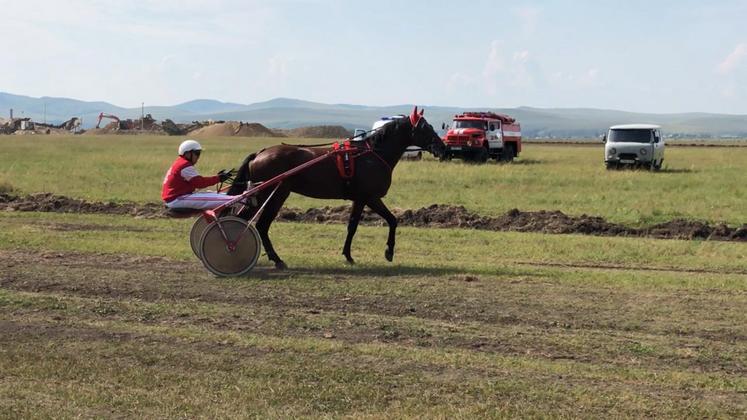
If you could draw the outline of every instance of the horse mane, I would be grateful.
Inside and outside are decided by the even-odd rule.
[[[370,142],[373,148],[377,148],[377,146],[381,146],[386,138],[400,130],[400,126],[408,119],[405,118],[394,119],[391,123],[386,124],[377,130],[367,138]]]
[[[249,163],[262,151],[250,154],[244,160],[240,166],[235,177],[233,182],[231,186],[227,192],[227,195],[239,195],[245,191],[249,180]]]

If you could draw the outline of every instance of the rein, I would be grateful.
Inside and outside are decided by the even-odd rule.
[[[281,145],[287,146],[304,147],[316,147],[329,146],[335,143],[334,141],[332,142],[326,143],[312,144],[306,145],[308,144],[300,144],[302,145],[294,144],[290,144],[282,142],[281,141]]]
[[[365,143],[365,150],[354,153],[353,157],[359,157],[369,153],[373,154],[392,174],[393,169],[389,163],[372,147],[370,141],[364,137],[370,134],[381,130],[385,126],[383,126],[366,131],[354,137],[350,137],[346,139],[354,143]],[[314,144],[304,144],[300,145],[296,144],[289,144],[282,142],[281,144],[286,146],[305,147],[315,147],[331,146],[338,142],[333,141],[333,142]],[[331,150],[327,152],[328,155],[339,153],[338,151]],[[240,185],[243,183],[236,183]]]
[[[364,137],[373,132],[379,131],[383,127],[378,127],[378,128],[370,130],[365,131],[358,135],[353,137],[349,137],[342,140],[348,140],[354,142],[368,141]],[[313,144],[289,144],[281,141],[281,145],[289,146],[304,147],[317,147],[330,146],[337,142],[333,141],[332,142]]]
[[[365,141],[366,146],[366,150],[358,156],[360,156],[367,153],[371,153],[381,161],[389,171],[391,175],[393,171],[393,169],[387,161],[381,157],[381,155],[375,151],[375,150],[368,141]]]

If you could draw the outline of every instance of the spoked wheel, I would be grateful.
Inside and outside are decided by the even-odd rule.
[[[194,222],[191,229],[190,234],[190,244],[193,251],[196,256],[201,259],[200,251],[199,246],[202,235],[209,224],[208,220],[201,214]]]
[[[203,264],[208,270],[217,276],[238,276],[248,273],[256,264],[261,252],[261,243],[259,234],[253,225],[248,225],[245,220],[237,217],[229,216],[220,219],[216,222],[210,223],[204,231],[200,240],[199,249]]]

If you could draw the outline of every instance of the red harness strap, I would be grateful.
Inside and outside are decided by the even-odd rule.
[[[354,154],[357,150],[351,144],[350,140],[345,140],[342,142],[333,143],[333,149],[335,152],[335,156],[338,171],[342,179],[349,180],[354,176],[355,168]]]

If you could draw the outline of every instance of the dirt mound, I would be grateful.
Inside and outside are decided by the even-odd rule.
[[[700,221],[677,219],[664,223],[638,229],[608,222],[604,218],[585,215],[570,216],[558,211],[546,211],[526,212],[514,209],[498,217],[487,217],[468,211],[464,206],[434,205],[414,210],[392,210],[398,219],[399,226],[434,228],[468,228],[481,230],[531,232],[554,234],[582,234],[604,236],[626,236],[694,240],[747,241],[747,224],[737,228],[732,228],[724,224],[711,225]],[[0,194],[0,210],[75,213],[94,213],[128,215],[150,218],[166,216],[164,207],[159,203],[140,204],[129,202],[91,202],[45,193],[22,196],[8,192]],[[295,222],[324,223],[348,223],[350,205],[333,207],[313,208],[304,211],[296,209],[283,208],[278,216],[279,220]],[[366,208],[360,222],[367,225],[384,225],[384,220]]]
[[[72,133],[68,130],[50,127],[37,127],[33,130],[17,130],[11,134],[18,135],[69,135]]]
[[[118,134],[120,130],[119,123],[117,122],[111,122],[100,128],[92,128],[85,131],[84,135],[95,135],[114,134]]]
[[[116,203],[112,202],[105,203],[99,202],[93,202],[54,195],[50,193],[44,193],[28,195],[23,197],[5,193],[0,193],[0,210],[11,211],[26,211],[72,213],[94,213],[128,215],[144,217],[156,217],[165,216],[163,205],[152,203],[140,204],[129,202]]]
[[[282,137],[282,135],[277,133],[258,123],[246,123],[239,121],[229,121],[227,122],[217,123],[202,127],[190,132],[188,135],[198,137],[214,137],[221,136],[226,137],[230,136],[249,137]]]
[[[723,224],[712,226],[704,222],[679,219],[650,227],[639,229],[608,222],[604,218],[586,215],[570,216],[558,211],[547,211],[525,212],[514,208],[500,217],[485,217],[469,211],[462,206],[434,205],[415,210],[392,210],[398,219],[399,226],[450,228],[469,228],[482,230],[532,232],[555,234],[583,234],[603,236],[633,236],[674,239],[700,239],[734,241],[747,241],[747,224],[739,228],[731,228]],[[277,218],[288,221],[326,223],[348,223],[350,206],[333,207],[314,208],[303,211],[283,208]],[[384,221],[376,214],[366,208],[361,219],[362,224],[383,225]]]
[[[623,235],[636,233],[633,229],[606,222],[603,218],[586,216],[570,217],[559,211],[524,212],[514,209],[497,218],[487,217],[468,211],[464,206],[433,205],[415,210],[392,210],[398,218],[399,225],[417,227],[470,228],[484,230],[556,233],[580,233],[606,235]],[[278,217],[287,220],[310,222],[347,222],[350,207],[345,206],[330,208],[310,209],[303,213],[298,213],[292,210],[284,209]],[[367,209],[362,218],[362,223],[384,223],[379,216]]]
[[[141,130],[140,128],[124,129],[120,128],[117,122],[113,122],[100,128],[93,128],[86,130],[81,134],[86,135],[141,135],[139,134],[148,135],[167,135],[168,133],[162,129],[161,125],[154,125],[150,127],[146,127]]]
[[[724,224],[719,224],[712,226],[703,222],[684,219],[674,219],[674,220],[642,229],[642,233],[646,236],[661,238],[686,239],[730,240],[747,241],[747,225],[737,229],[733,229]]]
[[[164,130],[161,124],[156,121],[150,114],[146,114],[143,118],[131,119],[123,119],[110,122],[99,128],[93,128],[85,131],[84,134],[89,135],[102,135],[109,134],[132,135],[140,134],[157,135],[162,135],[167,134]]]
[[[318,126],[300,127],[295,129],[285,130],[281,130],[287,137],[307,138],[313,138],[336,139],[349,138],[352,134],[352,132],[341,126],[337,125],[322,125]]]

